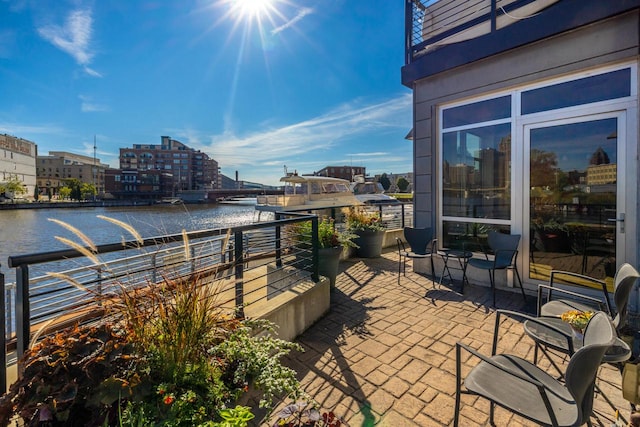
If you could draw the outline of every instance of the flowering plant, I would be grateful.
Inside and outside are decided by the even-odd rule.
[[[377,212],[369,212],[359,207],[348,207],[344,212],[347,229],[353,231],[377,231],[384,230],[384,226],[382,223],[380,216]]]
[[[587,325],[594,313],[590,311],[571,310],[561,314],[561,320],[570,324],[571,327],[578,330],[583,331]]]

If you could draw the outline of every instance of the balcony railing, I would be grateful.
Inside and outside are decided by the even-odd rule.
[[[410,63],[418,57],[439,46],[471,39],[497,30],[519,21],[535,15],[558,0],[440,0],[436,1],[414,0],[406,0],[405,6],[406,20],[406,64]]]

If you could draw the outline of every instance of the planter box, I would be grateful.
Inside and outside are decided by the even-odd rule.
[[[385,232],[384,230],[380,231],[354,231],[359,236],[354,241],[358,247],[356,250],[356,256],[364,258],[371,258],[380,257],[382,250],[382,243]]]

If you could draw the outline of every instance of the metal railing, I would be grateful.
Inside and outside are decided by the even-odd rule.
[[[496,31],[498,18],[537,0],[442,0],[435,2],[431,2],[424,0],[405,0],[405,64],[410,64],[417,58],[439,43],[448,38],[483,23],[489,23],[490,32]]]
[[[36,330],[46,336],[71,325],[93,323],[106,317],[110,303],[125,290],[141,289],[152,284],[193,277],[206,278],[202,285],[216,284],[220,286],[219,305],[240,317],[253,306],[270,299],[306,280],[318,281],[318,217],[312,214],[276,213],[276,220],[222,229],[214,229],[162,236],[97,246],[92,252],[101,259],[91,261],[81,251],[71,249],[8,257],[9,267],[15,269],[16,284],[4,284],[4,275],[0,273],[0,301],[6,311],[1,333],[0,360],[6,367],[8,350],[15,350],[19,359],[27,349]],[[311,249],[302,246],[293,234],[295,229],[292,225],[304,221],[312,221]],[[56,273],[30,278],[30,266],[48,265]],[[0,389],[7,389],[7,369],[0,369]],[[11,304],[6,293],[15,289],[15,304]],[[307,253],[305,262],[299,253]]]

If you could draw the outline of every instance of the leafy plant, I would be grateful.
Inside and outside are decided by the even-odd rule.
[[[325,412],[321,413],[315,406],[305,401],[302,401],[290,404],[283,408],[276,416],[273,427],[300,427],[304,426],[325,427],[339,427],[341,426],[348,427],[345,421],[336,416],[333,412]]]
[[[325,217],[318,221],[318,239],[320,248],[326,248],[342,246],[343,248],[354,247],[358,247],[353,240],[358,236],[348,230],[341,231],[336,228],[335,220]],[[305,221],[295,224],[292,231],[296,234],[297,241],[305,243],[311,244],[312,238],[312,221]]]
[[[347,229],[351,231],[377,231],[384,230],[384,226],[378,213],[368,212],[363,208],[354,206],[344,209],[345,221],[347,225]]]
[[[266,320],[244,320],[221,308],[218,285],[211,276],[197,272],[189,276],[167,275],[156,284],[150,280],[144,286],[131,288],[119,283],[116,293],[99,297],[106,314],[95,326],[78,326],[44,338],[27,351],[20,362],[24,369],[18,380],[0,400],[0,425],[7,425],[15,414],[28,426],[37,426],[41,421],[62,422],[67,426],[92,426],[113,425],[117,420],[120,426],[223,427],[244,426],[253,415],[248,408],[231,409],[252,383],[263,393],[260,405],[269,409],[277,395],[300,393],[295,371],[281,365],[280,357],[294,349],[302,350],[300,346],[274,337],[274,325]],[[94,246],[86,236],[72,226],[55,220],[76,235],[85,246],[67,239],[60,239],[102,267]],[[87,292],[92,292],[64,274],[50,273]],[[137,239],[142,240],[131,226],[109,218],[104,219],[123,227]],[[189,243],[185,233],[185,258],[189,257]]]

